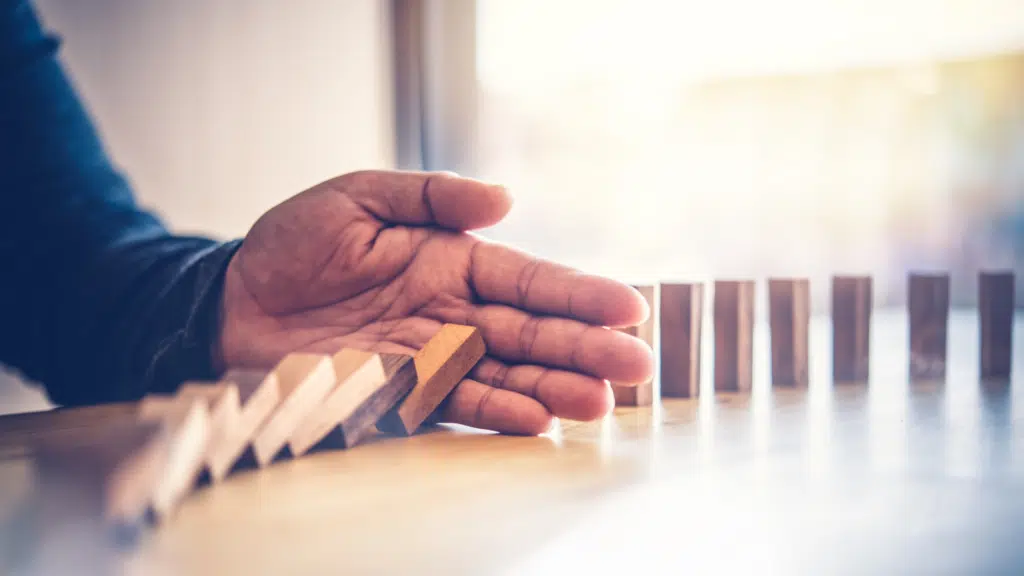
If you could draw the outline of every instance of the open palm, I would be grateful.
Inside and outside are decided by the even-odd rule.
[[[510,210],[511,202],[504,188],[444,173],[358,172],[332,179],[295,196],[270,210],[253,226],[229,266],[225,281],[218,360],[221,367],[269,366],[291,351],[335,352],[346,346],[386,352],[413,353],[446,322],[478,326],[489,352],[441,407],[435,419],[510,433],[535,434],[547,430],[554,416],[585,420],[601,417],[611,408],[612,398],[606,380],[635,384],[652,376],[653,362],[650,349],[638,339],[608,328],[640,323],[649,312],[642,297],[631,287],[609,279],[588,275],[475,236],[468,231],[496,224]]]

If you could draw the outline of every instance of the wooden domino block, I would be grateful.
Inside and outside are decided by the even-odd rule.
[[[158,520],[170,514],[193,487],[203,467],[211,426],[208,406],[205,400],[197,398],[181,398],[173,396],[148,396],[140,402],[138,414],[140,421],[161,424],[167,428],[168,438],[168,452],[165,469],[158,483],[152,499],[152,509]]]
[[[253,453],[258,466],[265,466],[271,462],[287,444],[290,437],[315,410],[336,382],[333,364],[330,356],[317,354],[299,353],[289,354],[272,370],[275,374],[280,388],[281,400],[277,407],[257,431],[252,442]]]
[[[870,332],[873,298],[872,278],[868,276],[833,276],[831,289],[832,355],[833,380],[838,383],[847,382],[868,382],[870,369]]]
[[[94,518],[115,528],[139,529],[167,468],[170,443],[167,427],[158,422],[138,421],[133,414],[108,423],[37,437],[32,442],[33,463],[37,485],[44,497],[56,496],[78,508],[64,511],[68,516]]]
[[[222,376],[220,382],[234,387],[238,390],[239,411],[237,417],[212,440],[207,460],[211,480],[218,481],[224,478],[241,458],[253,440],[257,431],[273,412],[280,402],[281,395],[277,373],[248,369],[231,369]]]
[[[380,429],[394,434],[411,435],[436,409],[462,379],[484,355],[486,351],[483,339],[477,328],[445,323],[441,328],[414,356],[414,365],[417,377],[417,383],[405,398],[383,416],[377,424]]]
[[[228,382],[186,382],[179,389],[175,395],[180,399],[196,399],[206,402],[209,409],[210,419],[210,427],[209,438],[203,460],[212,480],[219,481],[223,476],[214,477],[212,471],[216,449],[238,420],[241,407],[238,386]]]
[[[417,382],[414,360],[412,356],[395,354],[382,354],[352,349],[343,349],[332,357],[338,382],[314,414],[292,436],[289,442],[292,453],[297,456],[303,454],[321,442],[348,448],[356,444],[373,431],[376,422],[410,392]]]
[[[703,284],[684,284],[662,283],[660,287],[660,384],[662,397],[677,397],[684,398],[697,397],[699,393],[701,368],[701,352],[703,297]]]
[[[918,380],[941,379],[946,376],[947,334],[950,300],[950,280],[948,274],[926,274],[914,273],[909,276],[908,287],[909,337],[909,374],[911,379]]]
[[[714,351],[714,382],[716,391],[748,391],[752,390],[753,372],[753,341],[755,282],[746,280],[718,280],[714,285],[713,317],[715,350]]]
[[[1009,379],[1012,371],[1013,331],[1015,300],[1015,278],[1013,272],[992,272],[980,272],[978,299],[980,339],[980,375],[983,380],[1005,381]]]
[[[769,297],[769,312],[772,382],[774,386],[806,387],[808,383],[809,350],[810,290],[810,282],[806,279],[768,279]]]
[[[634,385],[619,385],[612,382],[612,390],[616,406],[644,406],[651,405],[653,401],[653,378],[644,382]],[[621,331],[637,337],[644,341],[647,345],[653,348],[654,344],[654,324],[657,313],[653,285],[634,285],[634,287],[646,301],[651,314],[645,322],[637,326],[624,328]]]

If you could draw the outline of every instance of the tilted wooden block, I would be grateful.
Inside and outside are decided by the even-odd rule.
[[[231,369],[222,376],[220,382],[233,386],[238,390],[239,412],[231,425],[223,429],[221,434],[212,440],[207,460],[211,478],[215,481],[223,480],[240,459],[251,444],[257,431],[273,412],[280,402],[281,395],[277,373],[250,369]]]
[[[383,354],[351,349],[343,349],[333,356],[333,362],[338,382],[316,411],[292,436],[289,442],[292,453],[297,456],[305,453],[322,441],[347,448],[352,447],[372,432],[377,421],[398,402],[408,394],[416,384],[416,370],[412,356],[396,354]]]
[[[405,398],[383,416],[378,422],[378,428],[389,433],[408,435],[413,434],[419,427],[440,405],[447,396],[484,355],[486,351],[483,339],[477,328],[453,324],[445,324],[414,356],[414,364],[418,382]]]
[[[1014,309],[1015,305],[1015,278],[1013,272],[991,272],[980,272],[978,297],[980,340],[980,375],[983,380],[1009,380],[1012,370]]]
[[[212,473],[215,451],[225,435],[236,425],[240,411],[240,398],[237,385],[227,382],[186,382],[177,391],[176,396],[181,399],[197,399],[205,402],[209,408],[210,420],[209,438],[203,460],[212,480],[217,481],[222,477],[214,477]]]
[[[831,292],[832,343],[833,353],[832,358],[833,378],[834,382],[867,382],[870,371],[870,331],[873,301],[873,289],[872,278],[868,276],[833,276]]]
[[[44,498],[54,494],[79,508],[66,513],[96,518],[114,527],[138,528],[141,524],[167,468],[170,444],[169,429],[161,423],[138,421],[133,414],[108,423],[41,436],[33,440],[33,459],[36,481]]]
[[[948,274],[926,274],[914,273],[909,276],[908,286],[909,336],[909,373],[911,380],[944,379],[946,372],[947,344],[947,335],[950,299],[950,279]]]
[[[619,385],[612,382],[612,388],[616,406],[642,406],[651,405],[653,401],[653,378],[644,382],[634,385]],[[646,321],[638,326],[626,328],[623,331],[639,338],[653,348],[654,342],[655,319],[658,314],[655,301],[654,285],[634,285],[633,287],[641,294],[646,301],[650,310],[650,315]]]
[[[716,391],[748,391],[752,390],[753,372],[752,366],[755,282],[746,280],[718,280],[714,285],[713,319],[715,348],[714,353],[714,382]]]
[[[809,353],[810,289],[809,279],[769,279],[769,312],[772,382],[774,386],[783,386],[806,387],[808,383]]]
[[[682,398],[697,397],[699,393],[701,369],[701,352],[703,297],[703,284],[684,284],[662,283],[660,287],[660,384],[662,397],[677,397]]]
[[[293,353],[288,355],[272,370],[276,375],[281,391],[281,402],[257,431],[252,443],[254,456],[259,466],[265,466],[271,462],[286,445],[291,436],[309,415],[313,413],[336,382],[333,364],[330,356],[317,354]]]
[[[193,487],[202,469],[210,432],[210,416],[206,401],[198,398],[182,398],[171,396],[148,396],[140,402],[138,416],[141,422],[159,423],[168,428],[169,438],[167,465],[153,495],[152,508],[158,520],[170,514]]]

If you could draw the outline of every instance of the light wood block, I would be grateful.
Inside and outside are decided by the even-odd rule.
[[[660,384],[662,397],[690,398],[699,396],[701,368],[702,315],[704,302],[702,284],[661,283],[660,288]]]
[[[277,456],[286,445],[291,436],[316,409],[336,382],[333,364],[330,356],[317,354],[299,353],[292,353],[283,358],[272,371],[276,374],[281,393],[281,402],[257,431],[252,442],[254,458],[259,466],[266,466]]]
[[[31,441],[36,483],[44,496],[57,495],[79,508],[70,514],[96,518],[115,527],[137,528],[141,525],[167,468],[170,444],[168,430],[162,423],[138,421],[133,414],[113,421],[84,428],[62,430],[57,433],[39,435]]]
[[[238,390],[239,412],[231,425],[222,429],[222,433],[213,439],[207,460],[209,473],[213,481],[218,481],[227,476],[249,447],[257,431],[273,412],[280,402],[281,395],[277,373],[248,369],[231,369],[222,376],[220,382],[234,387]]]
[[[718,280],[714,285],[713,319],[715,348],[714,355],[714,382],[716,391],[748,391],[752,390],[753,372],[753,342],[755,281],[746,280]]]
[[[808,279],[768,279],[769,297],[769,312],[772,386],[808,387],[809,354],[810,290],[810,283]]]
[[[611,383],[616,406],[644,406],[653,404],[653,378],[644,382],[633,385],[622,385]],[[653,349],[654,345],[655,318],[658,316],[653,285],[633,285],[646,301],[650,310],[650,315],[646,321],[638,326],[627,328],[621,331],[638,337]]]
[[[447,396],[484,355],[486,351],[484,340],[476,327],[446,324],[414,355],[414,364],[418,382],[405,398],[383,416],[377,424],[380,429],[394,434],[411,435],[436,410]]]
[[[374,431],[376,422],[410,392],[416,384],[416,371],[412,355],[382,354],[352,349],[343,349],[333,356],[333,361],[338,382],[314,414],[292,436],[289,442],[291,452],[298,457],[320,443],[350,448]]]
[[[1013,350],[1013,320],[1015,305],[1015,277],[1013,272],[988,271],[979,273],[979,290],[978,295],[980,342],[980,375],[983,380],[1007,381],[1011,377]]]
[[[141,422],[160,423],[168,428],[169,439],[167,465],[153,495],[152,509],[159,521],[169,515],[193,488],[203,467],[211,429],[209,409],[205,400],[197,398],[181,398],[173,396],[150,396],[143,399],[139,406],[138,416]]]
[[[950,277],[946,274],[926,274],[914,273],[909,276],[908,284],[909,340],[909,375],[912,380],[925,380],[942,379],[946,376],[947,334],[950,300]]]
[[[833,276],[831,291],[832,355],[833,381],[837,383],[856,382],[868,382],[870,371],[870,334],[873,299],[873,287],[872,278],[868,276]]]

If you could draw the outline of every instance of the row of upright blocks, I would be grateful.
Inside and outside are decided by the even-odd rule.
[[[660,321],[660,384],[662,397],[694,397],[699,394],[701,371],[702,316],[706,295],[704,283],[661,283],[659,305],[655,306],[654,285],[635,286],[651,306],[652,316],[642,325],[622,329],[654,346],[654,318]],[[753,345],[756,283],[752,280],[716,280],[713,285],[713,378],[715,391],[750,391],[753,383]],[[808,386],[810,305],[809,279],[768,279],[771,379],[774,386],[803,387]],[[945,377],[950,303],[950,275],[911,273],[907,285],[909,375],[912,380],[940,380]],[[833,276],[831,286],[832,374],[834,382],[868,382],[870,369],[870,346],[873,284],[871,276]],[[1015,282],[1013,272],[986,271],[979,273],[978,303],[980,347],[979,373],[982,381],[1008,381],[1011,375]],[[612,386],[618,405],[647,405],[653,400],[653,381],[636,386]]]

